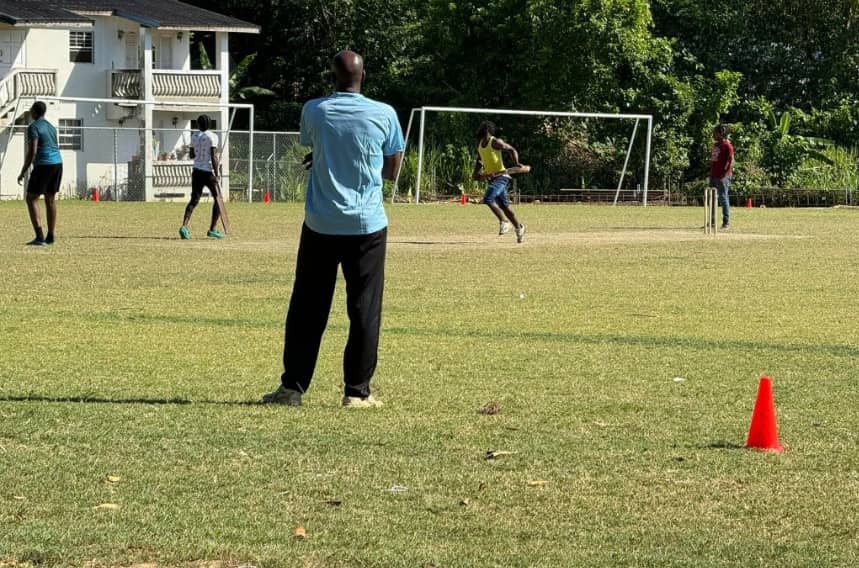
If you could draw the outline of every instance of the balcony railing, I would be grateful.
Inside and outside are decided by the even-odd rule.
[[[13,69],[7,76],[0,81],[0,109],[4,109],[9,106],[13,106],[16,99],[23,96],[56,96],[57,92],[56,70],[32,69]]]
[[[169,100],[182,100],[188,98],[214,102],[220,99],[221,91],[221,75],[219,71],[195,71],[153,70],[153,95],[156,99]],[[139,70],[112,70],[110,74],[111,96],[115,98],[133,99],[141,98],[142,88]]]

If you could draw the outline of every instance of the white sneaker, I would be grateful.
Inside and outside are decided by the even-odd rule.
[[[501,223],[500,221],[499,231],[498,235],[503,235],[510,231],[510,223],[506,221],[502,221]]]
[[[520,224],[520,225],[515,231],[517,243],[522,243],[524,240],[525,235],[525,231],[526,229],[524,224]]]
[[[262,398],[261,402],[265,404],[284,404],[288,406],[293,406],[297,407],[302,405],[302,393],[297,391],[285,388],[282,384],[275,391],[265,394]]]
[[[356,397],[344,396],[342,402],[342,407],[347,408],[358,408],[362,409],[369,408],[377,408],[383,406],[382,402],[376,399],[371,394],[367,397]]]

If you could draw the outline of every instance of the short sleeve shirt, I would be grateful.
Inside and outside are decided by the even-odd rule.
[[[193,168],[199,170],[209,172],[213,172],[212,161],[212,148],[218,146],[218,136],[214,133],[210,131],[202,131],[193,134],[191,142],[192,147],[195,153],[194,163]]]
[[[44,165],[51,165],[62,164],[62,158],[59,150],[57,129],[42,117],[34,121],[28,126],[26,138],[28,142],[37,141],[37,151],[33,162],[35,166]]]
[[[305,203],[305,222],[312,231],[330,235],[358,235],[369,234],[384,229],[388,223],[383,204],[383,187],[382,170],[385,157],[402,152],[405,145],[398,117],[392,107],[355,93],[338,92],[328,97],[312,100],[305,104],[301,115],[300,144],[313,148],[313,160]]]
[[[726,169],[734,156],[734,149],[731,143],[725,139],[715,144],[711,152],[710,163],[710,177],[722,178],[727,175],[729,177],[733,175],[732,168]]]

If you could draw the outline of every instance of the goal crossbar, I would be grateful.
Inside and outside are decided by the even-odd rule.
[[[419,203],[422,177],[426,112],[442,112],[480,114],[557,117],[570,118],[587,118],[631,120],[635,122],[624,164],[623,170],[615,196],[614,203],[616,205],[628,164],[634,141],[640,122],[644,121],[647,125],[642,204],[647,205],[653,120],[653,116],[648,114],[620,114],[580,112],[545,111],[507,109],[487,109],[464,107],[423,106],[411,109],[406,132],[406,148],[408,142],[415,115],[419,114],[418,158],[415,185],[415,203]],[[391,201],[395,200],[398,188],[399,176],[399,171],[394,184]]]

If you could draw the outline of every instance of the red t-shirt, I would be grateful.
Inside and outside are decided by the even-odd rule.
[[[711,153],[710,162],[710,176],[720,178],[733,175],[732,167],[728,168],[728,165],[732,160],[734,156],[734,149],[731,143],[726,140],[722,140],[714,145]]]

